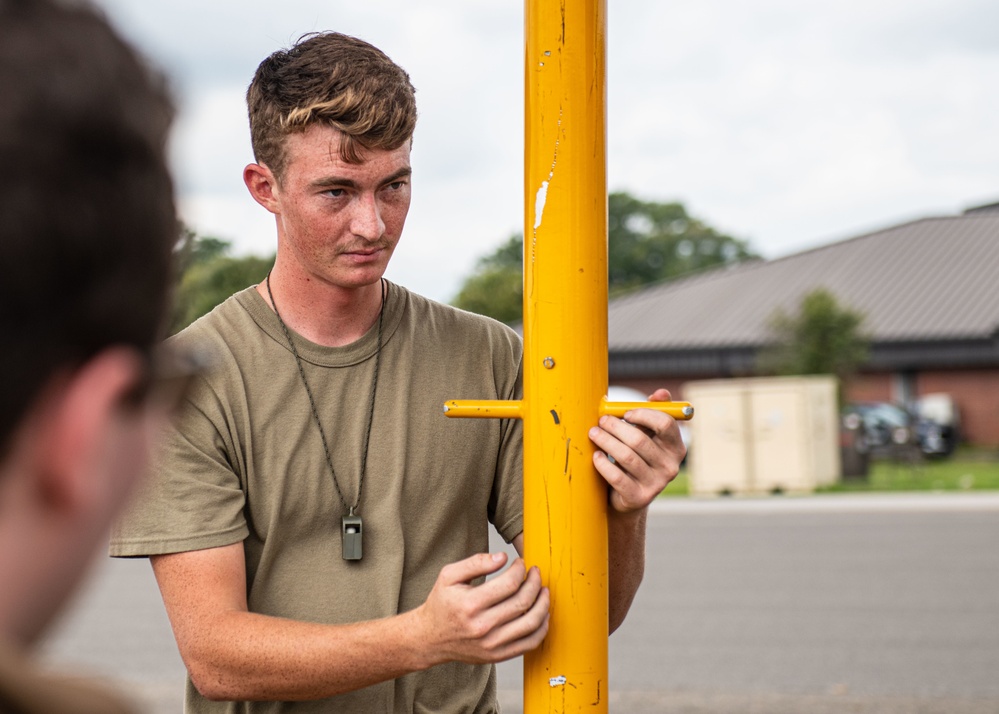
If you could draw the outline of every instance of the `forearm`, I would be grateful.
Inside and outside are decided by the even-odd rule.
[[[521,560],[485,583],[477,584],[481,578],[498,572],[507,562],[505,554],[479,554],[443,567],[427,600],[414,610],[388,618],[341,625],[329,625],[291,620],[248,612],[242,543],[229,546],[153,557],[153,566],[181,654],[195,686],[206,698],[220,700],[297,700],[320,699],[386,681],[448,661],[475,663],[497,662],[519,656],[539,645],[547,632],[549,597],[536,568],[528,572]]]
[[[647,508],[643,508],[632,512],[622,513],[611,509],[608,516],[609,590],[609,629],[612,633],[618,628],[625,618],[644,576]]]
[[[220,700],[304,700],[325,698],[395,678],[436,664],[417,633],[415,612],[379,620],[343,625],[326,625],[282,619],[244,611],[233,611],[216,618],[202,627],[192,629],[199,633],[188,642],[177,641],[195,686],[206,698]]]

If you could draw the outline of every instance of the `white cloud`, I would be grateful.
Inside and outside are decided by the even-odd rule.
[[[198,192],[178,195],[178,207],[182,220],[200,234],[230,241],[237,255],[252,254],[264,256],[273,254],[276,248],[274,217],[256,203],[244,189],[242,193],[234,192]]]

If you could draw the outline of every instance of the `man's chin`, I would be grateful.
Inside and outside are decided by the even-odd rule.
[[[388,267],[390,253],[386,251],[382,251],[372,256],[365,256],[357,257],[357,253],[339,257],[337,271],[344,282],[360,287],[378,282],[382,278]]]
[[[386,265],[380,265],[362,269],[354,269],[345,271],[334,277],[329,282],[339,287],[346,289],[361,289],[379,283],[384,274],[387,267]]]

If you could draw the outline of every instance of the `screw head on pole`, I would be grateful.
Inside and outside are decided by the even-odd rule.
[[[555,365],[555,360],[549,356],[544,358],[543,363],[546,369],[553,369]]]

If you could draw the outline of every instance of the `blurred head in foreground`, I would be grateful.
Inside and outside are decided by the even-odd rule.
[[[178,233],[165,148],[172,110],[163,82],[99,15],[80,3],[49,0],[0,0],[0,371],[0,640],[22,649],[33,643],[74,588],[145,463],[148,437],[162,411],[157,406],[162,384],[152,352],[162,332],[173,247]]]

